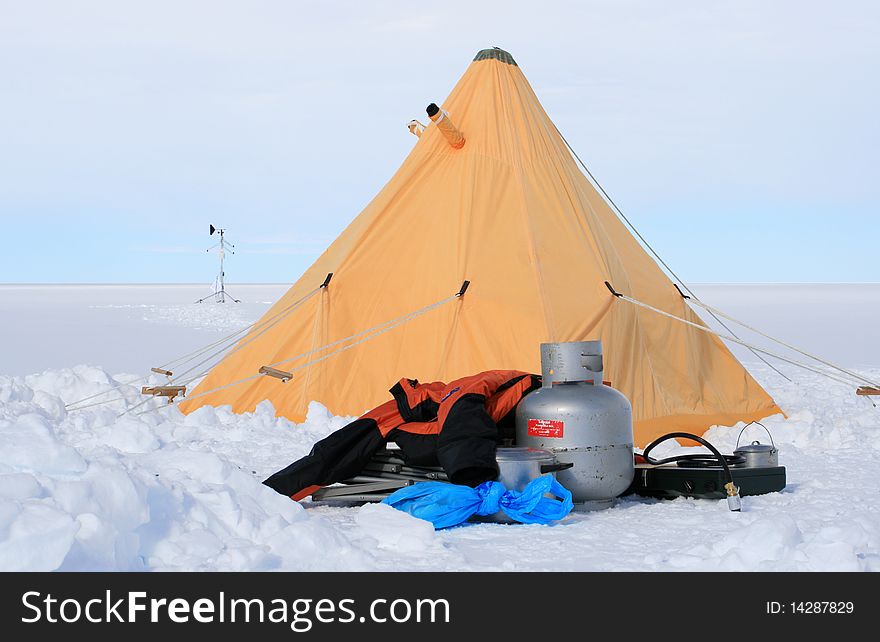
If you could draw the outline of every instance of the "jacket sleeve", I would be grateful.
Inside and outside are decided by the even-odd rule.
[[[263,483],[280,493],[298,500],[303,498],[318,488],[347,479],[360,473],[376,452],[385,442],[387,433],[402,422],[396,401],[392,400],[378,407],[316,443],[309,454],[269,477]]]
[[[361,418],[338,430],[316,443],[309,454],[270,476],[263,483],[280,493],[298,499],[297,495],[310,487],[320,487],[344,480],[360,473],[373,455],[385,442],[377,427],[375,420]]]

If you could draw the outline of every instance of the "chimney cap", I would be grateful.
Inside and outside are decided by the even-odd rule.
[[[514,66],[518,66],[510,53],[497,47],[483,49],[477,53],[473,60],[478,61],[490,59],[494,59]]]

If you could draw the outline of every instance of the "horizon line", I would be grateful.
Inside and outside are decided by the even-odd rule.
[[[0,287],[15,286],[36,286],[49,287],[82,286],[189,286],[210,287],[209,282],[61,282],[39,281],[37,282],[0,282]],[[880,281],[707,281],[703,282],[695,281],[689,281],[688,285],[692,286],[713,285],[880,285]],[[228,284],[234,286],[277,286],[285,285],[290,286],[294,285],[296,281],[284,281],[282,282],[229,282]]]

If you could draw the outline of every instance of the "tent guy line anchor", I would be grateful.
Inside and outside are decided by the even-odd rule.
[[[273,317],[266,322],[272,321],[271,325],[261,329],[259,333],[253,337],[248,337],[247,340],[237,346],[230,352],[226,356],[233,354],[261,336],[265,332],[284,319],[287,315],[298,307],[316,293],[323,289],[327,289],[334,273],[330,272],[326,277],[323,283],[307,295],[293,304],[288,308],[279,313],[279,317]],[[186,383],[190,383],[195,380],[209,373],[212,366],[188,379]],[[189,369],[185,374],[191,372],[215,356],[220,354],[216,353],[212,356]],[[226,350],[232,346],[227,346],[221,352]]]
[[[720,316],[791,350],[859,380],[863,381],[871,386],[875,386],[874,382],[858,374],[810,353],[779,339],[772,336],[733,317],[697,299],[691,299],[694,304]]]
[[[707,326],[696,323],[660,309],[616,291],[609,281],[605,281],[605,285],[616,298],[647,309],[664,316],[718,337],[722,339],[736,343],[750,349],[813,372],[846,385],[852,385],[852,381],[845,379],[839,375],[834,375],[809,365],[788,358],[779,354],[748,343],[735,336],[726,335],[711,329]],[[869,380],[862,376],[851,372],[833,364],[798,350],[805,356],[809,356],[854,379],[867,382],[871,385],[859,388],[880,388]]]
[[[720,316],[776,343],[833,369],[852,378],[870,384],[866,386],[862,386],[857,390],[877,390],[877,392],[857,392],[857,394],[864,395],[880,394],[877,386],[869,379],[801,349],[766,333],[743,322],[697,299],[682,294],[683,298],[690,301],[694,304],[705,309],[711,313],[716,313]],[[650,307],[615,290],[609,281],[605,281],[605,285],[615,297],[627,299],[631,302]],[[754,351],[759,349],[739,340],[740,344]],[[719,337],[726,338],[722,334],[714,333]],[[765,353],[774,357],[774,353]],[[813,371],[828,375],[818,370]],[[672,317],[681,321],[678,317]],[[738,339],[737,335],[732,335]],[[663,312],[652,308],[659,312]]]
[[[268,320],[262,323],[264,326],[252,338],[249,334],[243,341],[239,343],[229,352],[224,356],[228,356],[241,349],[273,327],[285,317],[296,309],[315,294],[321,290],[319,286],[303,297],[292,304],[274,317],[270,317],[271,323]],[[167,382],[170,384],[179,382],[183,376],[192,372],[201,366],[219,356],[233,346],[231,344],[222,348]],[[121,417],[129,413],[146,404],[150,399],[148,398],[120,413],[117,418]],[[207,373],[205,372],[196,375],[185,382],[188,384]],[[257,325],[251,329],[256,330]]]
[[[237,352],[248,345],[274,327],[288,315],[321,290],[321,286],[319,286],[278,314],[278,316],[262,327],[252,336],[248,335],[230,351],[224,356],[228,356]],[[231,346],[226,346],[215,352],[177,376],[173,381],[179,381],[181,377],[194,371],[206,363],[226,352]],[[257,330],[256,327],[251,330]],[[202,375],[196,375],[196,378]]]
[[[293,374],[290,372],[284,371],[267,366],[262,366],[259,370],[260,374],[269,376],[281,380],[282,383],[286,383],[293,378]]]
[[[219,353],[233,347],[233,341],[240,335],[250,330],[258,328],[278,318],[278,315],[286,314],[293,309],[286,309],[266,319],[261,319],[247,325],[203,347],[167,362],[157,367],[151,368],[152,372],[170,377],[174,376],[170,368],[177,365],[181,366],[215,348],[224,344],[230,344],[220,348]],[[83,398],[65,405],[65,410],[79,410],[115,401],[124,400],[123,396],[83,406],[78,406],[86,401],[114,392],[118,390],[110,389]],[[333,274],[331,271],[326,277],[324,281],[316,290],[328,287]],[[149,375],[144,375],[124,385],[134,385],[148,380]],[[183,372],[178,378],[187,373]],[[218,352],[215,352],[213,356],[217,356]],[[291,307],[297,306],[296,302]],[[185,383],[191,383],[191,380]]]
[[[276,314],[266,319],[258,320],[224,337],[219,340],[196,351],[187,354],[179,358],[160,366],[161,369],[169,368],[173,365],[181,365],[203,354],[213,348],[226,342],[230,341],[237,336],[251,329],[256,329],[278,318],[278,315],[286,314],[288,311],[288,307]],[[327,288],[334,273],[327,274],[324,281],[317,289]],[[291,307],[296,306],[299,302],[292,304]]]
[[[329,354],[321,358],[298,367],[301,368],[316,363],[337,353],[348,349],[391,330],[448,302],[462,297],[469,286],[470,281],[464,281],[459,291],[451,296],[403,316],[390,320],[368,329],[318,348],[313,349],[299,355],[270,364],[272,367],[287,363],[337,345],[346,341],[375,332],[375,333],[339,350]]]
[[[274,325],[296,309],[315,293],[328,286],[333,273],[329,273],[322,284],[309,293],[286,308],[272,316],[252,323],[198,350],[171,361],[160,367],[151,369],[155,373],[171,372],[164,369],[177,362],[181,365],[200,356],[209,350],[221,344],[228,343],[198,364],[174,377],[168,383],[173,383],[179,381],[181,377],[233,347],[233,339],[250,330],[260,330],[257,336],[269,328],[264,326],[268,324]],[[109,390],[81,399],[65,407],[70,410],[79,410],[116,401],[124,401],[125,397],[119,397],[83,406],[73,408],[71,407],[114,390]],[[145,404],[150,399],[147,399],[121,413],[120,417]],[[183,382],[187,385],[208,373],[205,371]],[[144,376],[128,384],[129,385],[144,381],[149,377]],[[236,346],[234,352],[242,347],[247,343]]]
[[[176,397],[185,395],[186,390],[186,386],[156,386],[154,387],[143,387],[141,392],[145,395],[149,395],[155,397],[166,397],[170,405]]]
[[[281,361],[262,366],[258,373],[184,398],[184,402],[194,399],[267,376],[289,381],[293,376],[294,372],[305,369],[384,334],[449,302],[463,297],[471,282],[466,280],[462,284],[460,290],[452,295],[409,313],[382,323],[362,331]],[[359,337],[357,341],[293,368],[289,371],[277,370],[275,367],[325,350]],[[147,409],[134,415],[138,416],[163,409],[160,407]],[[145,404],[147,400],[123,412],[121,416],[130,412]],[[269,370],[280,374],[272,374]]]
[[[880,387],[862,386],[857,389],[856,394],[865,398],[871,403],[874,408],[877,408],[877,403],[873,400],[872,396],[880,396]]]

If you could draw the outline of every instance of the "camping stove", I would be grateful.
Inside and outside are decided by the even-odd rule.
[[[724,499],[726,495],[724,485],[727,479],[721,466],[683,466],[672,463],[660,465],[636,464],[634,480],[627,492],[647,497],[664,498],[688,497],[704,499]],[[784,466],[733,466],[730,471],[741,496],[754,496],[783,490],[786,485],[786,471]]]
[[[728,478],[722,466],[711,457],[689,456],[675,457],[665,460],[651,463],[643,461],[637,464],[633,481],[627,492],[649,497],[664,498],[689,497],[707,499],[722,499],[726,497],[725,486]],[[786,468],[779,465],[778,450],[768,429],[760,422],[751,422],[740,431],[733,455],[726,455],[732,479],[742,497],[782,491],[786,485]],[[771,440],[769,445],[755,441],[740,447],[740,439],[747,428],[753,424],[762,428]]]

